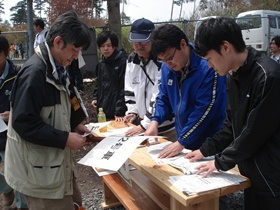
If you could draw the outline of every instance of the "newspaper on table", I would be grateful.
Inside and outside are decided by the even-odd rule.
[[[214,156],[207,157],[199,161],[194,162],[190,162],[189,159],[183,158],[187,153],[191,151],[191,150],[184,149],[181,153],[174,157],[170,158],[165,158],[159,159],[158,156],[160,152],[171,144],[173,142],[167,142],[160,144],[151,146],[147,149],[148,153],[157,164],[168,164],[182,171],[185,175],[174,176],[170,176],[169,179],[170,183],[185,194],[188,195],[194,194],[232,185],[236,185],[246,180],[244,177],[228,172],[219,172],[217,171],[213,172],[205,178],[202,178],[203,175],[196,175],[197,170],[194,168],[201,164],[209,161],[214,159]]]
[[[194,174],[194,175],[172,176],[169,177],[169,182],[182,192],[187,195],[190,195],[199,193],[224,187],[233,185],[237,185],[241,182],[247,180],[243,177],[229,172],[221,172],[215,171],[217,172],[213,172],[205,178],[202,177],[202,175],[198,175]]]
[[[156,163],[160,165],[164,164],[168,164],[180,170],[185,174],[193,174],[197,172],[198,171],[194,168],[201,164],[209,161],[210,160],[214,159],[214,156],[207,157],[202,159],[201,161],[192,162],[188,161],[190,160],[183,157],[189,152],[191,152],[191,150],[185,149],[182,150],[182,152],[175,156],[170,158],[158,158],[159,153],[164,149],[169,146],[173,142],[165,142],[160,144],[151,146],[147,148],[148,153]]]

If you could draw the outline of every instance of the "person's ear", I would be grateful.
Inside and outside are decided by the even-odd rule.
[[[62,48],[64,45],[64,43],[61,37],[60,36],[56,36],[53,42],[53,46],[56,48]]]
[[[222,45],[221,46],[220,51],[222,52],[223,51],[227,53],[229,53],[231,50],[232,46],[228,41],[224,41]]]

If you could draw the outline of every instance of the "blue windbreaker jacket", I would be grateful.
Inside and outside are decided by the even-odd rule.
[[[175,125],[178,136],[179,143],[189,149],[193,150],[198,149],[207,137],[212,137],[220,128],[225,118],[226,114],[226,77],[221,77],[212,69],[208,67],[207,61],[199,57],[195,52],[191,43],[189,43],[191,50],[190,64],[184,73],[175,71],[163,63],[162,66],[162,74],[159,94],[158,94],[151,119],[156,121],[160,124],[173,112],[175,116]]]

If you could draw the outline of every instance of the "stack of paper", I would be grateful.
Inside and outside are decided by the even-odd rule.
[[[213,172],[205,178],[202,178],[202,175],[192,175],[174,176],[170,176],[169,180],[174,186],[185,194],[189,195],[207,191],[224,187],[232,185],[236,185],[246,180],[246,179],[241,176],[227,172]]]
[[[167,142],[160,144],[151,146],[147,148],[147,152],[153,159],[157,164],[168,164],[172,166],[181,170],[186,175],[176,176],[170,176],[169,181],[177,188],[184,193],[188,195],[215,189],[232,185],[238,184],[246,179],[241,176],[233,174],[229,172],[213,172],[205,178],[202,178],[202,175],[196,175],[195,172],[196,172],[195,167],[203,163],[214,159],[214,156],[204,158],[200,161],[195,162],[191,162],[183,156],[192,150],[183,149],[181,153],[174,157],[170,158],[165,158],[159,159],[158,156],[160,152],[171,144],[173,142]]]

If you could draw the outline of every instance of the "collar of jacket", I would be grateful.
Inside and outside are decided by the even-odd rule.
[[[115,49],[111,56],[107,58],[106,59],[103,55],[102,57],[102,61],[103,63],[112,64],[121,57],[122,51],[120,51],[116,49]]]
[[[257,61],[257,57],[260,57],[257,55],[260,55],[260,52],[251,47],[249,47],[247,48],[248,52],[248,55],[243,65],[239,67],[237,71],[232,73],[233,80],[234,79],[240,79],[238,78],[243,77],[249,74],[253,64]]]
[[[132,52],[129,57],[128,60],[128,62],[132,62],[137,65],[140,65],[141,61],[141,59],[136,52]],[[158,67],[160,70],[161,64],[161,62],[159,62],[156,56],[155,56],[151,53],[150,52],[150,56],[146,64],[148,64],[151,59]]]
[[[46,72],[48,76],[52,77],[56,80],[59,80],[59,75],[57,71],[56,65],[53,57],[50,51],[48,44],[45,42],[39,45],[35,48],[35,53],[42,59],[45,64],[47,68],[47,72]]]
[[[38,56],[38,57],[42,59],[46,66],[46,76],[52,80],[57,84],[63,85],[60,79],[60,73],[58,72],[57,65],[51,53],[48,45],[47,42],[43,42],[45,43],[42,43],[35,48],[35,52]],[[66,77],[65,86],[68,87],[70,83],[68,77]],[[67,90],[68,92],[68,88],[66,88]]]

